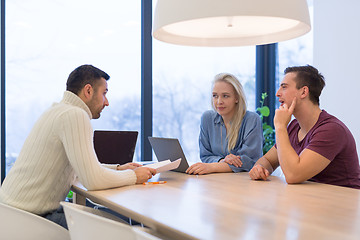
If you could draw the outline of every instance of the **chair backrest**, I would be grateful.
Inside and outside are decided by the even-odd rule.
[[[70,234],[72,240],[96,240],[103,239],[101,240],[124,239],[128,240],[149,239],[158,239],[147,233],[146,232],[142,235],[136,231],[129,225],[127,225],[121,222],[114,216],[106,212],[88,207],[67,202],[61,202],[62,207],[63,206]]]
[[[57,224],[35,214],[22,210],[18,209],[2,203],[0,203],[0,233],[1,239],[21,240],[25,239],[30,240],[48,239],[55,240],[70,240],[69,231]]]
[[[161,240],[160,236],[156,233],[155,233],[151,230],[147,229],[147,230],[140,227],[134,227],[133,230],[135,231],[136,237],[137,240]],[[157,237],[158,236],[160,237]]]

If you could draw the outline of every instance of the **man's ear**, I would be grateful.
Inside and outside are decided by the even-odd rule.
[[[91,99],[92,96],[94,91],[93,87],[89,84],[86,84],[83,89],[82,91],[85,98],[87,99]]]
[[[309,90],[308,86],[305,86],[301,88],[301,93],[300,98],[302,98],[302,99],[308,96],[309,94]]]

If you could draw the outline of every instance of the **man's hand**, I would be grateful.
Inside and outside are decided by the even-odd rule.
[[[192,165],[186,170],[186,173],[191,174],[197,175],[201,175],[210,173],[214,172],[213,165],[212,163],[204,163],[200,162]],[[217,164],[216,162],[215,164]]]
[[[243,163],[242,162],[240,159],[240,156],[232,155],[234,154],[231,154],[227,155],[224,159],[220,160],[220,162],[224,162],[234,166],[237,167],[241,167]]]
[[[152,178],[152,176],[156,174],[156,170],[152,168],[144,167],[137,167],[139,168],[135,168],[134,171],[136,175],[137,179],[136,183],[138,183],[140,184],[147,181]]]
[[[270,174],[268,170],[261,165],[259,164],[257,164],[250,170],[249,175],[253,180],[267,180],[267,178]]]
[[[275,129],[281,128],[285,128],[286,129],[288,124],[290,121],[296,105],[296,98],[294,98],[292,102],[290,107],[288,108],[287,104],[284,103],[283,105],[278,108],[280,109],[276,109],[274,119],[274,123]]]
[[[131,163],[127,163],[119,166],[118,165],[117,170],[119,170],[134,169],[138,167],[140,167],[143,165],[136,163],[130,162]]]

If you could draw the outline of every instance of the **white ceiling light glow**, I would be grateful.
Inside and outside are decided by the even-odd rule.
[[[291,39],[303,35],[311,30],[310,19],[306,0],[158,0],[155,11],[153,33],[154,38],[166,42],[176,44],[194,46],[239,46],[267,44]]]

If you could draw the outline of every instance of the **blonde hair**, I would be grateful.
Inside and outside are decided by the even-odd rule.
[[[226,137],[228,140],[228,145],[227,147],[229,152],[235,148],[236,143],[238,139],[238,135],[242,121],[246,113],[247,109],[246,98],[241,84],[237,78],[233,75],[228,73],[220,73],[215,76],[213,83],[213,88],[216,82],[224,82],[229,84],[233,87],[235,95],[238,101],[235,107],[235,111],[233,116],[231,120],[230,129],[228,129]],[[212,97],[211,103],[214,110],[216,110]]]

